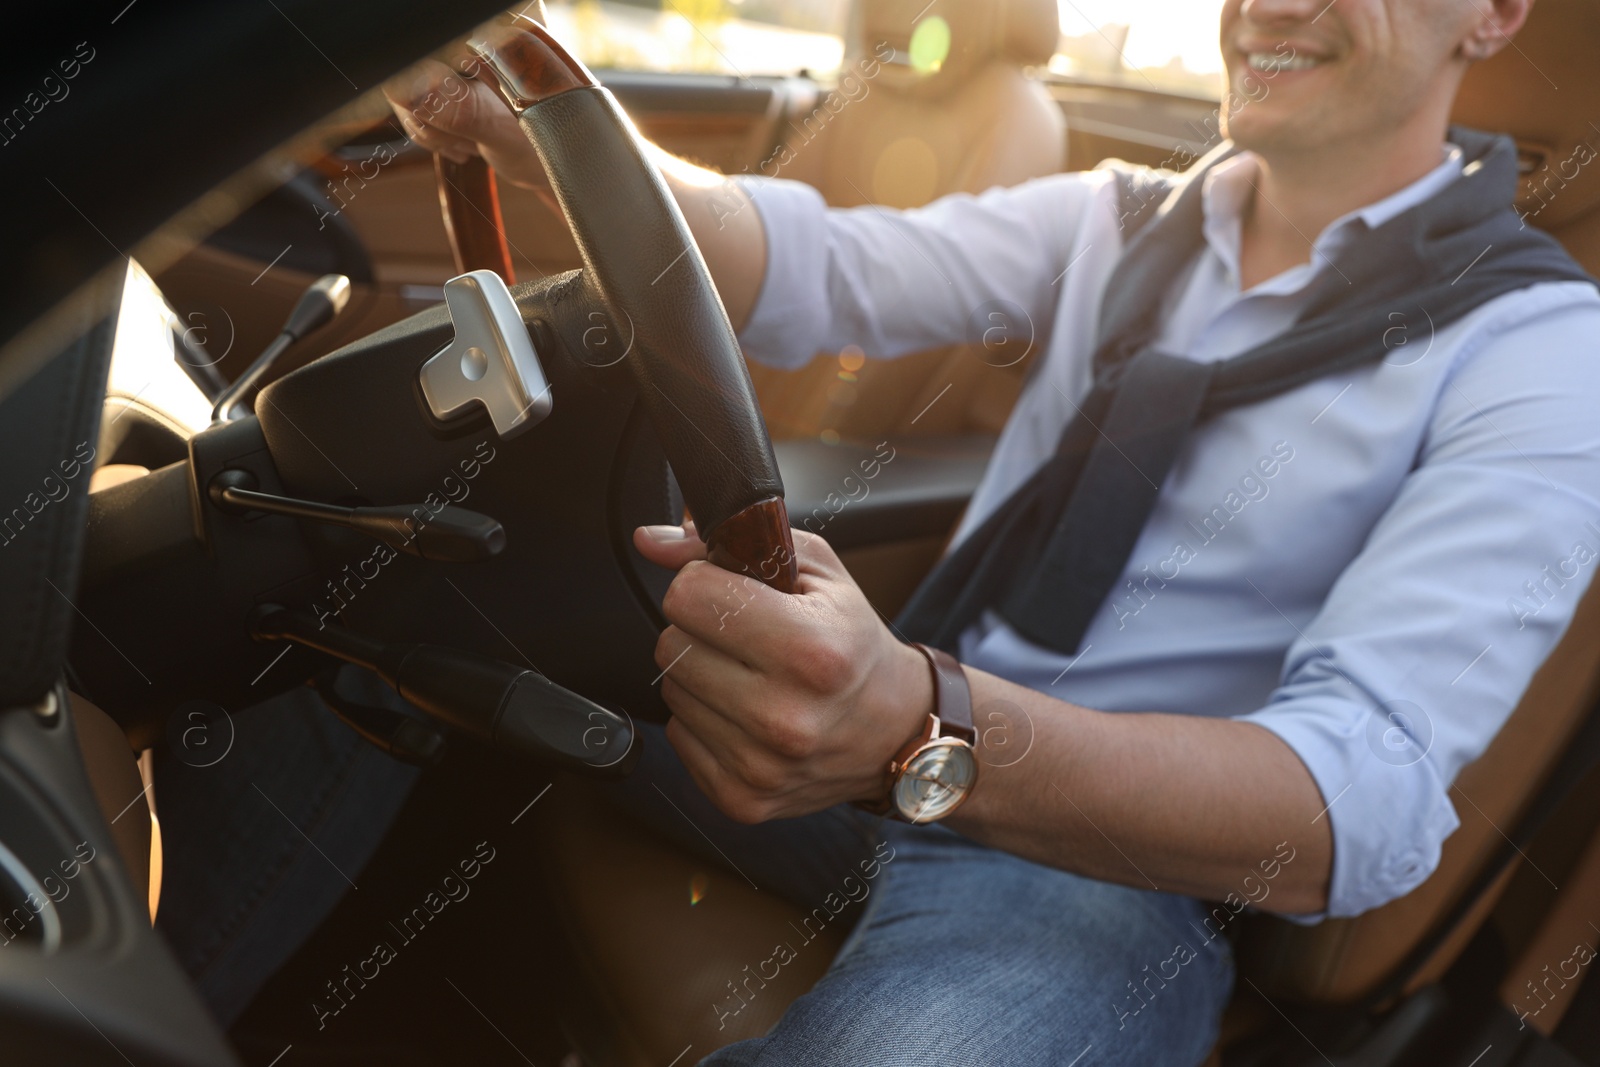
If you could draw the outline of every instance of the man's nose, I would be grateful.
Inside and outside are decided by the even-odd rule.
[[[1311,22],[1335,4],[1352,0],[1242,0],[1240,7],[1241,15],[1252,23],[1264,27]]]

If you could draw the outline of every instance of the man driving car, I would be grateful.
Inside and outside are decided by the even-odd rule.
[[[693,526],[641,528],[637,550],[675,571],[656,657],[672,718],[621,799],[753,879],[811,908],[870,862],[876,890],[829,973],[767,1035],[712,1053],[709,1064],[1199,1063],[1211,1048],[1234,981],[1225,929],[1246,905],[1308,921],[1356,914],[1404,895],[1429,876],[1458,820],[1448,791],[1458,771],[1486,747],[1570,619],[1600,552],[1600,371],[1584,356],[1600,331],[1600,297],[1580,267],[1515,215],[1516,151],[1508,140],[1447,125],[1455,90],[1468,66],[1509,46],[1532,0],[1227,0],[1221,16],[1226,141],[1178,177],[1120,168],[1063,174],[907,211],[828,209],[817,192],[794,181],[723,177],[661,154],[658,159],[749,357],[789,368],[850,343],[879,359],[962,341],[997,308],[1037,340],[1036,366],[945,558],[893,624],[876,613],[822,537],[795,530],[800,588],[788,596],[709,564]],[[430,62],[387,90],[410,136],[449,157],[482,154],[506,180],[540,189],[538,157],[493,88]],[[746,980],[711,1009],[724,1018],[759,993]]]

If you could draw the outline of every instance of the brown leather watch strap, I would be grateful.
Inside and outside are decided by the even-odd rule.
[[[935,685],[933,714],[923,729],[899,750],[889,764],[890,783],[881,800],[855,802],[855,806],[877,815],[893,813],[892,795],[894,780],[906,760],[935,738],[934,721],[938,724],[937,736],[958,738],[975,747],[977,741],[972,712],[970,685],[960,662],[941,650],[922,644],[913,645],[929,662]]]
[[[942,650],[918,642],[915,647],[929,660],[935,680],[935,704],[934,713],[941,723],[940,736],[955,736],[975,746],[976,740],[972,708],[970,685],[962,666],[955,658]]]

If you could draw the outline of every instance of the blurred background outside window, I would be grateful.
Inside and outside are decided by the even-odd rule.
[[[825,83],[838,73],[843,57],[852,0],[550,0],[547,5],[553,30],[593,68],[751,76],[808,73]],[[1220,0],[1060,0],[1060,39],[1047,74],[1059,78],[1215,98],[1220,95],[1222,65],[1217,42]],[[933,1],[925,18],[936,18],[938,0]]]

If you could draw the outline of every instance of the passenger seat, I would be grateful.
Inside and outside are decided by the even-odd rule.
[[[980,192],[1064,169],[1066,140],[1063,113],[1041,84],[1027,76],[1023,68],[1047,64],[1060,37],[1056,0],[946,0],[931,6],[924,0],[863,0],[856,11],[860,27],[849,47],[834,100],[790,126],[781,153],[765,171],[817,186],[831,205],[848,207],[871,203],[897,208],[918,206],[953,192]],[[942,18],[949,27],[950,49],[934,70],[913,68],[910,42],[918,25]],[[876,66],[876,77],[865,77],[886,54],[894,58]]]
[[[953,192],[977,193],[1061,171],[1066,167],[1066,123],[1060,106],[1026,68],[1047,64],[1061,35],[1055,0],[863,0],[857,6],[838,88],[824,104],[787,121],[785,140],[760,168],[763,174],[811,183],[832,206],[916,207]],[[754,366],[750,370],[774,437],[810,437],[829,429],[845,439],[968,432],[999,433],[1019,393],[1026,362],[1000,369],[958,346],[860,366],[858,354],[848,354],[846,384],[840,384],[838,353],[827,353],[797,373]],[[948,29],[948,51],[931,64],[923,52],[941,36],[937,19]],[[920,30],[918,59],[913,66],[913,38]],[[949,385],[943,403],[928,406]]]

